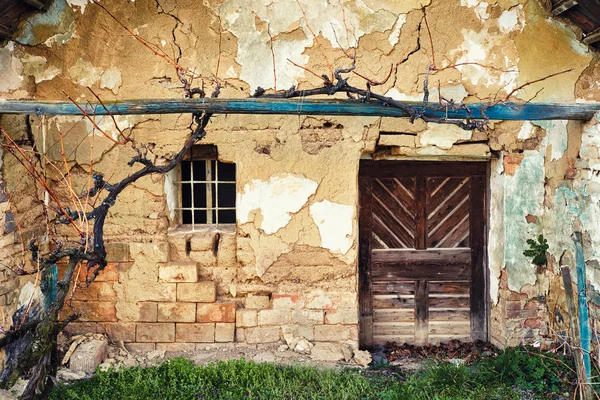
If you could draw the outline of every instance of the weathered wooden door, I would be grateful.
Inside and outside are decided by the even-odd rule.
[[[360,343],[363,348],[388,342],[421,344],[443,342],[453,339],[469,340],[486,339],[486,275],[484,271],[485,196],[486,162],[410,162],[365,160],[361,163],[359,175],[360,233],[359,286],[360,316]]]

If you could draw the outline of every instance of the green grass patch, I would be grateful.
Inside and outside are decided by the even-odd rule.
[[[520,399],[524,390],[531,397],[547,399],[555,392],[566,391],[565,382],[568,378],[558,364],[551,359],[532,354],[527,350],[507,350],[498,357],[480,360],[470,365],[457,365],[443,361],[431,362],[421,370],[406,376],[397,369],[364,370],[348,368],[324,369],[300,366],[279,366],[268,363],[259,364],[243,360],[221,362],[204,366],[196,366],[192,361],[181,358],[173,359],[154,367],[136,367],[98,372],[94,377],[54,389],[50,399],[112,400],[123,399],[325,399],[400,399],[405,400]]]

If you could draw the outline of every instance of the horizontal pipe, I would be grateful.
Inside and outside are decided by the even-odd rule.
[[[78,105],[89,115],[121,115],[190,113],[207,112],[215,114],[272,114],[350,116],[409,117],[408,112],[378,101],[371,101],[323,99],[276,99],[268,98],[222,99],[204,98],[202,99],[155,99],[129,100],[113,102],[108,101],[104,103],[106,110],[100,103],[82,103]],[[505,102],[486,108],[488,103],[473,103],[467,104],[471,112],[470,119],[484,120],[484,114],[491,120],[590,120],[600,109],[600,103],[579,104],[557,103],[521,103]],[[84,115],[78,106],[70,102],[23,100],[0,100],[0,114],[59,115]],[[431,118],[467,119],[467,111],[463,109],[445,109],[437,103],[429,103],[426,108],[424,102],[403,102],[408,106],[423,112],[424,116]]]

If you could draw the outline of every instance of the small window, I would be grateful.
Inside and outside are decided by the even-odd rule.
[[[181,162],[179,170],[179,178],[176,183],[179,190],[179,202],[176,210],[179,216],[180,223],[184,225],[191,225],[224,224],[235,224],[236,220],[235,204],[236,200],[236,164],[225,163],[217,160],[216,146],[194,146],[191,150],[189,156]]]

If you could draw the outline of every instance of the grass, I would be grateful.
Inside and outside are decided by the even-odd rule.
[[[196,367],[192,361],[181,358],[173,359],[155,367],[134,367],[97,373],[93,378],[54,389],[50,399],[79,399],[83,400],[118,399],[340,399],[396,399],[435,400],[483,399],[521,399],[525,392],[529,398],[549,399],[560,391],[571,390],[566,383],[569,377],[557,363],[545,357],[533,356],[528,349],[515,349],[506,351],[496,358],[484,359],[470,365],[457,365],[444,361],[431,362],[421,371],[405,376],[396,369],[384,370],[364,370],[347,368],[331,369],[297,366],[278,366],[267,363],[259,364],[242,360],[237,360]]]

